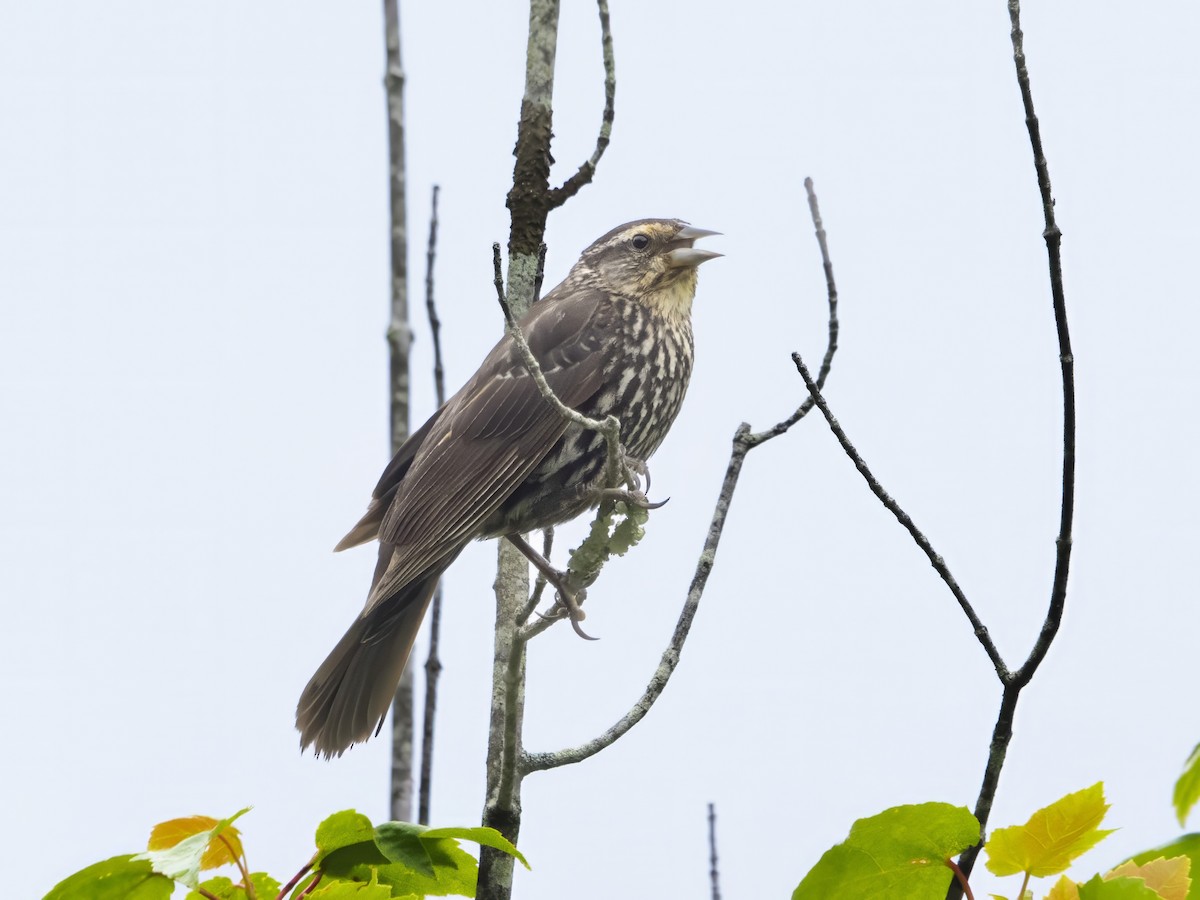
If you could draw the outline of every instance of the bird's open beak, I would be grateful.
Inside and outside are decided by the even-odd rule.
[[[708,260],[723,256],[720,252],[694,248],[692,245],[695,240],[709,236],[720,235],[718,232],[687,225],[677,233],[668,245],[671,249],[667,251],[666,256],[669,266],[673,268],[688,267],[696,267]]]

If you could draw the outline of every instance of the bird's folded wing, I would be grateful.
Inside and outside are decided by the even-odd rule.
[[[543,397],[510,338],[506,337],[496,346],[473,378],[441,411],[401,479],[379,527],[379,541],[396,546],[391,562],[374,586],[363,614],[477,534],[482,524],[536,467],[566,430],[567,423]],[[578,407],[601,388],[613,314],[602,293],[575,289],[568,298],[557,289],[533,307],[520,324],[552,390],[567,406]]]

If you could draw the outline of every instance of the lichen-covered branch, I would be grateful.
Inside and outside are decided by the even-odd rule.
[[[401,62],[398,0],[384,0],[386,65],[385,84],[388,115],[389,175],[389,204],[391,224],[391,314],[387,335],[390,350],[389,381],[391,416],[390,428],[392,453],[396,453],[409,435],[409,353],[412,337],[408,316],[404,103],[403,94],[405,77]],[[393,820],[408,820],[412,818],[413,682],[412,665],[407,665],[398,687],[393,704],[390,815]]]

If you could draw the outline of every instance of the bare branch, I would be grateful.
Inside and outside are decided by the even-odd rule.
[[[792,358],[816,405],[822,413],[843,449],[865,480],[871,491],[896,518],[926,555],[959,604],[1002,681],[1006,681],[1009,676],[1008,670],[990,635],[942,558],[911,518],[879,483],[853,445],[831,411],[820,389],[812,378],[799,353],[793,353]]]
[[[439,409],[445,402],[445,390],[444,371],[440,339],[441,322],[437,312],[434,296],[434,269],[439,221],[438,216],[438,200],[440,189],[435,183],[432,188],[431,213],[430,226],[426,258],[427,265],[425,282],[426,296],[426,307],[430,328],[434,357],[434,380],[436,399]]]
[[[523,626],[540,603],[547,583],[545,575],[539,572],[532,592],[526,605],[518,617],[518,625]],[[552,551],[554,538],[554,527],[547,527],[543,532],[543,545],[542,554],[544,558],[549,559]],[[521,639],[527,639],[523,633]]]
[[[1063,401],[1063,451],[1061,508],[1055,571],[1049,608],[1041,632],[1027,660],[1014,675],[1014,680],[1021,686],[1028,683],[1045,657],[1061,623],[1065,606],[1072,542],[1075,472],[1075,428],[1074,365],[1065,304],[1061,255],[1062,233],[1056,222],[1055,209],[1048,169],[1041,141],[1039,122],[1034,109],[1029,76],[1026,66],[1020,22],[1019,0],[1009,0],[1009,7],[1014,58],[1036,170],[1045,223],[1044,238],[1046,242],[1055,319],[1059,348]]]
[[[518,761],[523,773],[545,770],[583,761],[615,742],[643,718],[661,694],[678,663],[681,650],[689,631],[713,565],[727,515],[745,457],[750,448],[746,438],[750,433],[749,425],[742,424],[732,440],[734,445],[704,545],[699,557],[686,600],[667,648],[641,697],[626,714],[600,736],[579,746],[549,753],[523,753]]]
[[[1059,532],[1056,542],[1056,559],[1049,606],[1038,636],[1027,660],[1006,680],[974,813],[982,828],[986,827],[1012,735],[1012,726],[1020,692],[1030,681],[1047,654],[1061,624],[1066,599],[1072,541],[1075,477],[1076,416],[1074,390],[1074,366],[1065,303],[1061,255],[1062,234],[1055,219],[1055,205],[1024,53],[1019,0],[1008,0],[1014,64],[1023,105],[1043,210],[1050,281],[1059,350],[1063,404],[1063,446],[1062,485]],[[981,848],[981,843],[961,854],[959,864],[965,876],[970,875]],[[952,884],[947,896],[951,900],[961,897],[957,884]]]
[[[551,209],[562,205],[585,185],[591,182],[598,164],[610,141],[612,125],[614,119],[615,87],[615,61],[607,0],[597,0],[602,36],[602,47],[605,75],[605,106],[594,152],[562,186],[547,192]]]
[[[384,0],[386,67],[384,80],[388,115],[389,183],[389,205],[391,229],[391,315],[387,335],[390,350],[389,375],[391,451],[396,453],[407,438],[409,430],[409,352],[412,339],[407,302],[407,252],[404,93],[405,76],[402,65],[398,5],[397,0]],[[406,664],[393,700],[390,815],[393,820],[407,820],[412,818],[414,689],[412,665]]]
[[[827,345],[816,381],[818,387],[823,388],[831,368],[834,355],[838,347],[839,321],[837,315],[838,295],[825,232],[812,179],[808,177],[804,182],[810,212],[821,256],[826,281],[829,310],[827,332]],[[777,437],[788,430],[811,411],[815,402],[810,394],[791,416],[765,431],[750,435],[749,440],[755,445]]]
[[[710,848],[710,864],[711,900],[720,900],[719,876],[716,834],[716,820],[715,807],[713,803],[708,803],[708,810],[709,842]]]
[[[433,754],[439,678],[443,668],[439,657],[440,625],[443,590],[440,579],[431,604],[429,650],[425,665],[426,685],[423,714],[423,726],[418,793],[418,823],[428,825],[430,814]],[[439,186],[433,185],[432,192],[430,225],[426,259],[427,266],[425,279],[426,305],[434,353],[434,379],[437,404],[439,409],[445,402],[444,372],[440,342],[440,323],[434,299],[434,271],[438,226],[438,204]]]

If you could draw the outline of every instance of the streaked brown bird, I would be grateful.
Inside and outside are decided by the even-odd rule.
[[[365,515],[336,547],[339,551],[378,538],[380,554],[365,607],[302,692],[295,716],[302,744],[329,758],[376,734],[386,714],[439,577],[472,539],[512,536],[570,520],[598,503],[607,452],[603,435],[566,422],[540,393],[513,340],[506,335],[491,351],[473,377],[403,444],[379,480]],[[530,308],[518,323],[551,388],[563,403],[596,420],[614,414],[621,423],[621,441],[627,457],[644,462],[659,446],[680,410],[693,366],[693,341],[690,317],[699,264],[722,254],[692,247],[695,240],[715,233],[673,219],[645,219],[619,226],[588,246],[563,282]]]

